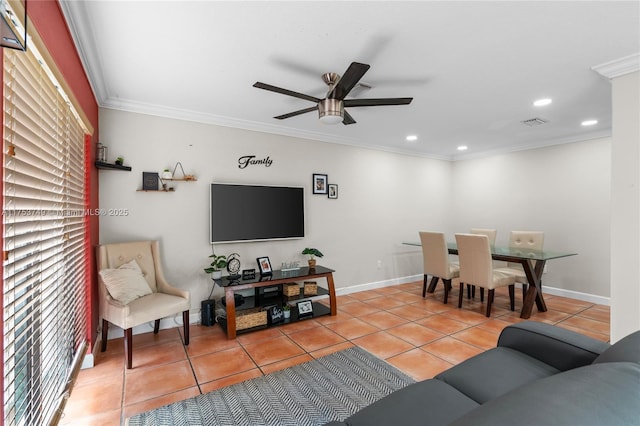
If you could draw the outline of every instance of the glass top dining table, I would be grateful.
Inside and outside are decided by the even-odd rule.
[[[516,248],[496,246],[491,246],[492,259],[500,261],[519,263],[522,265],[529,284],[527,292],[523,302],[523,305],[520,317],[525,319],[530,317],[534,301],[539,311],[544,312],[548,310],[542,293],[541,279],[546,261],[561,258],[577,255],[577,253],[571,252],[562,252],[546,250],[534,250],[523,248]],[[449,254],[458,255],[457,243],[447,243]],[[421,242],[410,241],[402,243],[405,245],[421,247]]]

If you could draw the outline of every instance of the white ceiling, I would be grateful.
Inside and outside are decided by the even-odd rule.
[[[228,2],[208,1],[60,1],[100,106],[312,139],[349,144],[453,160],[611,135],[611,87],[607,79],[590,68],[631,55],[634,63],[640,50],[640,1],[507,1],[409,1]],[[322,125],[314,112],[279,121],[274,116],[312,106],[311,102],[251,87],[257,81],[322,98],[327,93],[320,74],[327,72],[343,73],[353,60],[372,65],[361,81],[373,87],[353,89],[350,98],[413,97],[411,105],[349,108],[357,124]],[[549,123],[528,128],[521,121],[538,117]],[[543,108],[532,106],[534,99],[552,97],[552,104]],[[587,119],[597,119],[599,124],[586,128],[579,123]],[[409,133],[419,136],[415,143],[404,140]],[[468,145],[468,151],[457,152],[458,145]]]

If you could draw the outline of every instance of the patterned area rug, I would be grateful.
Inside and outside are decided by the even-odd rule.
[[[309,362],[182,401],[131,417],[128,422],[129,426],[146,425],[190,425],[251,426],[265,425],[272,426],[285,426],[322,425],[332,420],[342,420],[383,397],[414,382],[414,380],[387,363],[358,347],[353,347]]]

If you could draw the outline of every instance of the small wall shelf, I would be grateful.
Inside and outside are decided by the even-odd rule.
[[[106,170],[113,170],[130,171],[133,169],[129,166],[120,165],[109,163],[98,161],[97,161],[93,164],[95,164],[96,168]]]

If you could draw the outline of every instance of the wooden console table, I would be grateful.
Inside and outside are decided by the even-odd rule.
[[[328,313],[334,317],[337,313],[337,308],[334,282],[332,274],[334,270],[319,265],[314,268],[302,267],[298,270],[292,271],[286,271],[274,270],[271,276],[257,276],[253,279],[229,281],[225,278],[219,280],[215,280],[216,284],[224,288],[225,293],[226,327],[227,335],[228,339],[235,339],[237,334],[236,329],[236,310],[234,292],[249,289],[257,289],[263,287],[268,287],[292,282],[312,279],[317,278],[325,278],[327,282],[329,299],[330,305],[328,309],[322,305],[317,307],[326,309],[326,313],[318,313],[321,315]],[[320,304],[314,304],[314,318],[316,315],[316,306]]]

